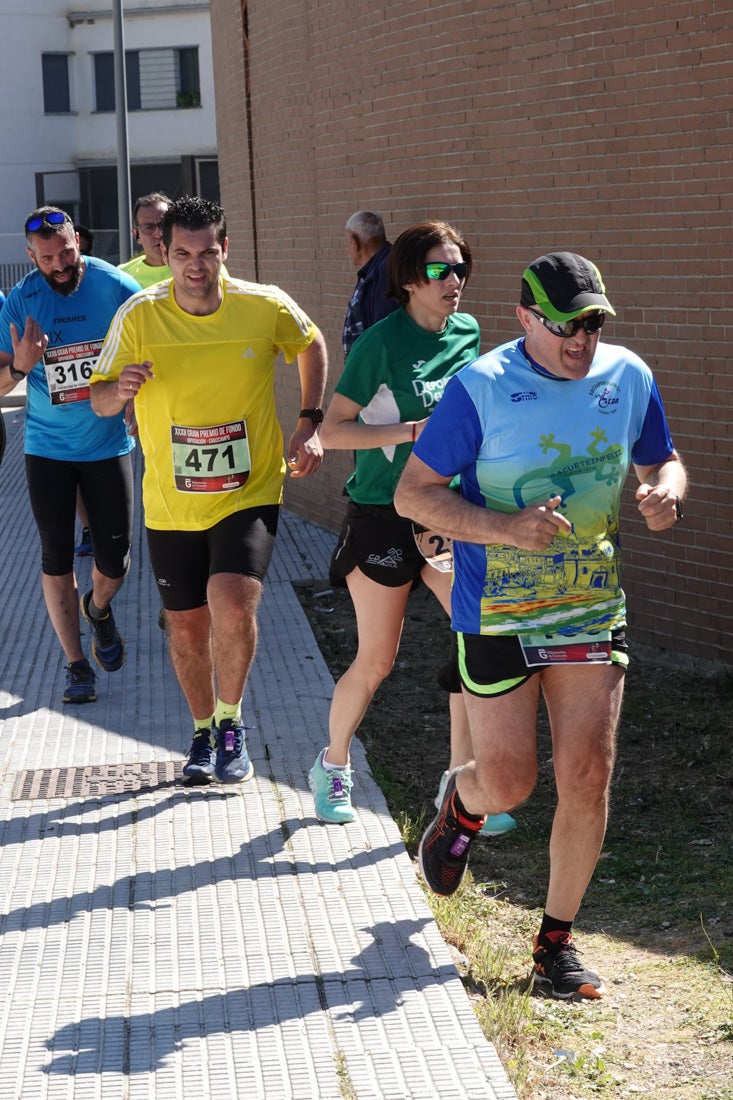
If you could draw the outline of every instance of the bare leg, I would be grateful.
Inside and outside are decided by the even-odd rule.
[[[242,698],[247,677],[255,654],[257,641],[257,610],[263,586],[256,578],[225,573],[212,575],[207,586],[208,605],[210,610],[213,638],[213,655],[219,699],[228,704],[237,704]]]
[[[106,611],[112,599],[122,586],[126,577],[114,578],[110,578],[100,573],[95,564],[92,568],[92,578],[93,590],[92,599],[95,606],[99,611]]]
[[[357,614],[358,650],[354,661],[336,684],[329,716],[330,743],[326,757],[330,764],[346,766],[349,762],[349,748],[353,734],[361,722],[378,687],[391,671],[397,654],[404,620],[405,608],[411,587],[410,583],[396,588],[389,588],[371,581],[357,567],[345,579]]]
[[[42,586],[49,618],[69,664],[84,657],[81,643],[79,612],[79,599],[75,576],[72,572],[61,576],[52,576],[42,573]]]
[[[463,696],[470,724],[474,760],[460,769],[457,781],[460,797],[467,811],[472,814],[508,812],[529,796],[535,784],[537,773],[536,726],[539,691],[539,676],[534,676],[509,694],[493,698],[476,696],[466,692]]]
[[[212,716],[215,708],[215,693],[211,636],[211,620],[208,605],[186,611],[166,611],[168,644],[171,659],[178,681],[185,696],[194,720],[202,720]]]
[[[558,797],[550,842],[550,879],[545,911],[558,920],[573,921],[597,863],[606,828],[610,785],[615,753],[615,736],[623,695],[624,669],[612,665],[589,668],[547,669],[543,675],[543,688],[553,733],[553,755]]]
[[[450,693],[449,698],[450,720],[450,752],[449,771],[473,758],[470,729],[463,696],[459,693]],[[449,617],[451,613],[450,600],[451,574],[441,572],[428,565],[422,570],[421,577],[426,585],[436,597]]]
[[[217,691],[223,702],[233,704],[240,702],[255,650],[257,634],[256,612],[262,588],[261,583],[254,578],[222,573],[210,577],[207,588],[208,604],[188,611],[166,611],[170,654],[174,669],[194,719],[199,720],[210,717],[215,711]]]

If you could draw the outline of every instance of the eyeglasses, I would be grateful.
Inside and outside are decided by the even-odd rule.
[[[528,309],[530,313],[539,320],[546,329],[556,337],[567,338],[574,336],[581,327],[589,335],[601,332],[606,316],[604,310],[586,314],[561,323],[554,323],[542,314],[532,309]]]
[[[428,279],[433,280],[445,280],[448,276],[450,272],[454,272],[459,280],[465,279],[468,272],[468,263],[464,261],[454,264],[443,262],[433,262],[425,264],[425,269]]]
[[[139,231],[146,235],[151,235],[155,232],[161,230],[162,223],[160,221],[153,223],[138,224],[136,227]]]
[[[32,217],[27,220],[25,224],[25,234],[37,232],[44,224],[49,227],[56,227],[70,221],[67,215],[60,211],[51,211],[38,216]]]

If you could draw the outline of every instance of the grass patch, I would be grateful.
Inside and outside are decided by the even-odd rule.
[[[607,994],[601,1002],[579,1005],[548,1000],[531,991],[531,943],[540,919],[547,883],[547,845],[555,801],[549,732],[543,716],[538,729],[539,779],[531,798],[514,812],[519,825],[513,833],[474,844],[466,883],[451,900],[425,894],[446,941],[458,951],[459,970],[484,1031],[495,1046],[521,1100],[570,1100],[643,1096],[658,1100],[733,1100],[733,756],[730,745],[733,675],[728,671],[673,667],[655,653],[632,649],[621,723],[609,826],[602,854],[576,923],[576,938],[587,964],[603,976]],[[425,824],[434,815],[433,800],[448,757],[447,698],[434,681],[448,649],[448,624],[432,596],[421,588],[410,597],[400,653],[393,674],[380,688],[359,732],[371,766],[413,858]],[[334,680],[349,666],[357,644],[349,594],[337,590],[329,597],[330,615],[314,614],[313,594],[327,585],[320,580],[297,590]]]

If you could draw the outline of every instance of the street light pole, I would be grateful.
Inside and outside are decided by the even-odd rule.
[[[130,259],[131,226],[130,221],[130,176],[128,142],[126,78],[123,17],[123,0],[113,0],[115,105],[117,142],[117,180],[118,202],[119,252],[120,263]]]

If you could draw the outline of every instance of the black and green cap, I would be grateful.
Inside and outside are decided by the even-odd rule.
[[[524,272],[522,278],[520,304],[526,307],[535,305],[552,321],[565,322],[589,311],[601,309],[615,316],[615,312],[605,294],[605,287],[599,271],[593,263],[578,254],[567,252],[545,254],[534,260]]]

